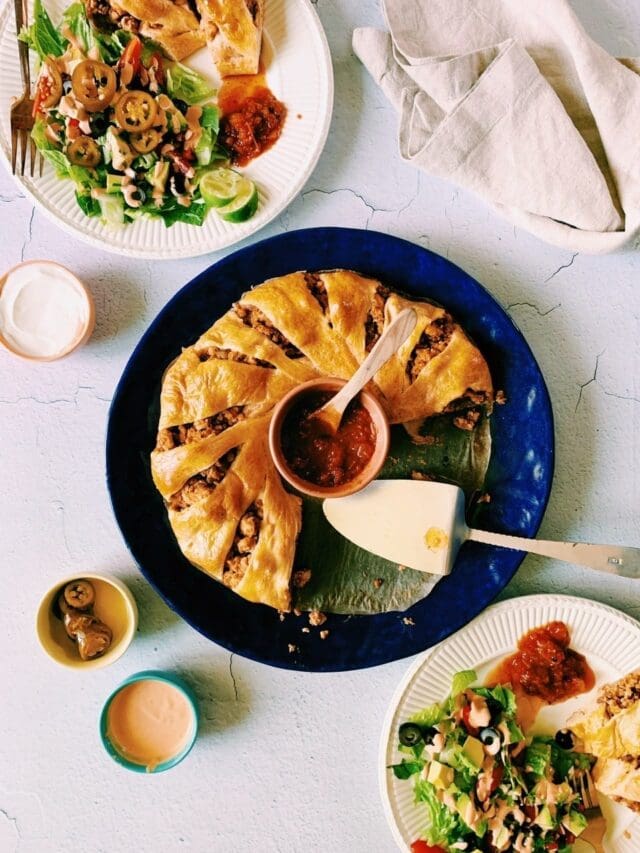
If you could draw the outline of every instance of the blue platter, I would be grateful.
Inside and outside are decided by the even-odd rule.
[[[106,448],[107,480],[115,515],[130,551],[146,577],[173,610],[204,635],[233,652],[270,665],[306,671],[341,671],[378,665],[418,653],[442,640],[479,614],[508,583],[523,559],[523,553],[472,543],[464,544],[452,574],[441,581],[430,595],[404,613],[393,612],[369,616],[329,616],[325,626],[331,632],[323,641],[316,631],[303,635],[304,615],[280,620],[275,610],[247,602],[188,563],[182,555],[170,529],[162,499],[152,483],[148,456],[155,444],[161,379],[166,366],[228,309],[241,293],[268,278],[296,271],[347,268],[378,279],[396,289],[440,303],[447,308],[473,338],[489,362],[495,387],[505,391],[508,404],[496,407],[492,418],[493,449],[486,487],[492,502],[482,505],[474,523],[489,530],[530,537],[536,535],[551,489],[554,457],[553,417],[549,397],[540,369],[521,333],[493,297],[475,280],[447,260],[405,240],[372,231],[337,228],[318,228],[291,232],[261,242],[224,257],[180,290],[158,315],[140,341],[123,372],[110,409]]]

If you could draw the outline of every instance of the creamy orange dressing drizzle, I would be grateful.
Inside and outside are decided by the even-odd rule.
[[[109,707],[107,733],[108,738],[120,754],[133,763],[143,765],[150,773],[159,765],[177,756],[187,745],[192,733],[193,721],[192,708],[183,694],[176,688],[164,681],[145,679],[126,686],[115,696]]]

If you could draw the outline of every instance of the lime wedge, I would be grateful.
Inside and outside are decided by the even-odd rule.
[[[217,213],[226,221],[237,223],[244,222],[253,216],[257,209],[259,200],[256,186],[250,179],[243,177],[238,192],[234,200],[222,207],[218,208]]]
[[[211,207],[218,208],[227,205],[235,199],[245,178],[238,173],[228,168],[221,167],[206,172],[200,180],[199,185],[200,191],[205,203]]]

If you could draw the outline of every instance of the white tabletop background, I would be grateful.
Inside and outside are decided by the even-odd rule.
[[[89,283],[96,300],[97,327],[88,346],[58,364],[31,366],[0,352],[0,548],[2,580],[0,726],[0,853],[103,853],[195,851],[199,853],[272,853],[381,853],[395,849],[381,810],[377,784],[378,737],[389,700],[409,661],[342,675],[299,674],[258,665],[211,644],[173,614],[137,572],[114,521],[105,484],[104,439],[109,402],[122,369],[139,337],[170,296],[220,255],[163,263],[130,260],[91,249],[60,230],[23,196],[6,171],[0,167],[0,240],[3,269],[23,259],[50,258],[66,264]],[[313,176],[289,209],[253,239],[307,226],[337,225],[376,229],[410,239],[451,259],[488,287],[522,329],[547,378],[556,418],[557,464],[553,491],[541,532],[545,537],[639,544],[640,476],[640,254],[632,251],[605,257],[574,255],[546,245],[506,223],[464,190],[414,171],[397,156],[394,113],[351,52],[350,35],[355,25],[383,25],[378,0],[318,0],[317,8],[330,40],[336,79],[335,109],[329,141]],[[203,716],[202,731],[189,760],[167,774],[145,777],[120,769],[102,751],[96,726],[106,694],[129,674],[150,667],[182,672],[198,692]],[[41,653],[33,633],[34,614],[41,593],[63,575],[84,570],[113,573],[131,585],[140,606],[140,629],[130,651],[112,667],[84,674],[59,668]],[[567,592],[600,600],[640,618],[640,584],[529,556],[503,594],[505,598],[535,592]],[[573,0],[590,33],[617,55],[640,55],[640,11],[634,0]]]

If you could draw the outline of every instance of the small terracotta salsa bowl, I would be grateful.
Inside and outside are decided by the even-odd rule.
[[[338,485],[323,486],[302,478],[290,467],[283,450],[282,433],[285,422],[293,407],[299,404],[303,396],[325,392],[334,394],[346,384],[345,380],[334,378],[321,378],[308,381],[296,387],[283,397],[274,410],[269,429],[269,447],[275,466],[283,478],[298,492],[316,498],[334,498],[346,496],[358,492],[374,480],[380,471],[387,457],[390,441],[390,429],[388,420],[382,405],[372,393],[363,391],[355,398],[370,415],[375,431],[375,445],[372,455],[361,471],[352,478]]]

